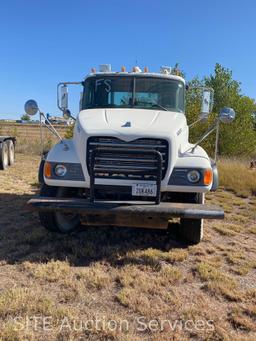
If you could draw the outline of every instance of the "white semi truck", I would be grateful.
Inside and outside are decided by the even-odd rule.
[[[129,73],[124,68],[119,72],[111,72],[111,65],[101,65],[99,73],[94,69],[82,82],[66,82],[58,84],[58,106],[63,112],[65,117],[69,117],[67,88],[69,84],[80,84],[83,88],[80,104],[80,111],[76,119],[73,139],[62,139],[51,125],[46,125],[61,140],[43,157],[40,170],[41,187],[40,196],[30,200],[28,204],[32,209],[38,210],[41,224],[50,231],[69,233],[83,224],[100,226],[104,225],[168,229],[168,222],[173,218],[180,218],[179,234],[190,243],[197,243],[203,238],[203,219],[224,219],[224,212],[221,208],[205,205],[204,201],[205,193],[218,188],[218,174],[216,164],[198,144],[207,136],[216,129],[218,138],[219,121],[228,122],[234,120],[235,114],[231,108],[224,108],[215,122],[196,144],[189,143],[189,131],[185,111],[185,80],[169,67],[162,67],[159,73],[151,73],[145,68],[143,72],[137,66]],[[214,92],[210,89],[202,88],[202,106],[201,115],[196,123],[206,118],[211,110]],[[45,117],[34,100],[29,100],[25,105],[26,112],[30,115],[35,115],[39,110],[41,123]]]

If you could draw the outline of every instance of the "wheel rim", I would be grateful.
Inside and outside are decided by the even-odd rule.
[[[9,147],[9,163],[12,164],[14,163],[14,147],[12,142]]]
[[[56,222],[60,231],[64,232],[68,232],[74,230],[80,223],[80,218],[78,214],[70,213],[55,212],[55,216]],[[61,197],[68,197],[72,196],[69,194],[71,194],[68,188],[61,187],[57,189],[56,197],[60,198]]]
[[[5,168],[8,167],[8,149],[6,144],[4,144],[3,149],[3,164]]]

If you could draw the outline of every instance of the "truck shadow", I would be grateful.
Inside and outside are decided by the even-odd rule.
[[[121,266],[128,263],[140,263],[141,259],[133,255],[133,251],[142,251],[151,248],[167,252],[175,248],[186,248],[187,245],[178,241],[174,236],[173,232],[177,229],[177,223],[170,224],[171,228],[170,231],[154,230],[118,227],[82,227],[80,230],[69,235],[64,235],[48,232],[41,226],[36,213],[31,212],[27,210],[26,203],[32,196],[27,195],[9,194],[0,193],[0,262],[6,262],[10,264],[21,263],[25,261],[34,262],[47,262],[51,260],[67,260],[72,264],[76,266],[85,266],[91,263],[99,260],[103,260],[115,266]]]

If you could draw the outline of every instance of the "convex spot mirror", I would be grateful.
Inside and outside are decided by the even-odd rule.
[[[225,108],[221,109],[219,116],[220,121],[224,123],[230,123],[234,120],[236,115],[234,110],[233,109],[228,107],[223,107]]]
[[[36,101],[32,99],[29,100],[25,103],[24,108],[25,112],[30,116],[34,116],[39,110],[38,105]]]

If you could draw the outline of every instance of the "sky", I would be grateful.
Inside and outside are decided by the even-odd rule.
[[[161,65],[174,66],[177,62],[185,72],[187,81],[197,75],[200,78],[213,73],[216,62],[232,70],[234,79],[241,81],[242,93],[256,99],[256,27],[255,23],[256,9],[256,0],[150,0],[43,0],[1,0],[0,5],[0,119],[5,118],[19,119],[24,112],[24,101],[32,98],[37,101],[41,110],[56,115],[60,114],[56,104],[56,84],[61,81],[80,81],[89,73],[92,67],[98,68],[99,64],[111,63],[113,71],[118,71],[124,64],[129,71],[137,63],[142,69],[145,65],[153,72],[158,72]],[[80,87],[69,88],[70,109],[75,116],[78,112]]]

